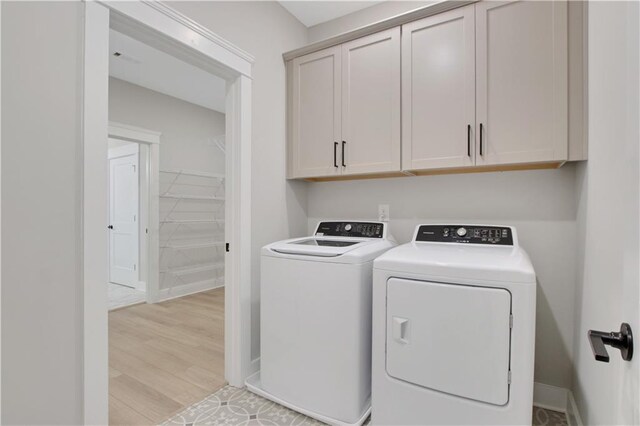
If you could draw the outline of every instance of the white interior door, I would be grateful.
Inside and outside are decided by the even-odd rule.
[[[110,241],[109,253],[110,275],[110,281],[131,287],[136,287],[138,280],[139,246],[139,183],[138,174],[139,156],[137,144],[131,144],[110,150],[109,155],[110,187],[109,193]]]

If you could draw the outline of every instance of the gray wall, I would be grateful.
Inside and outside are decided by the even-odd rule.
[[[109,81],[109,120],[161,132],[160,163],[160,170],[171,170],[182,169],[204,171],[214,173],[224,173],[225,157],[212,142],[211,138],[225,134],[225,115],[221,113],[111,77]]]
[[[83,7],[81,3],[30,3],[2,2],[2,241],[2,424],[77,424],[81,422],[81,387],[82,361],[81,346],[82,292],[80,282],[80,162],[81,74],[80,61]]]
[[[622,360],[617,350],[609,348],[610,364],[595,362],[586,336],[588,329],[608,331],[618,330],[621,322],[629,322],[634,332],[640,331],[639,306],[639,238],[640,234],[639,207],[640,178],[638,142],[640,138],[638,101],[640,68],[639,63],[640,46],[638,29],[640,25],[640,8],[638,2],[594,2],[589,4],[589,161],[578,168],[579,207],[578,212],[578,248],[580,252],[576,298],[575,357],[575,375],[572,389],[585,424],[640,424],[639,399],[640,356],[627,363]]]

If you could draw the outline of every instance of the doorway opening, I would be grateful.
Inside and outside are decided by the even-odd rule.
[[[225,226],[226,182],[225,111],[226,81],[210,72],[188,63],[126,34],[109,29],[109,103],[110,135],[108,143],[109,199],[109,424],[159,424],[190,405],[200,401],[224,386],[225,248]],[[147,139],[155,139],[156,144],[149,144],[135,135],[126,135],[127,130],[147,135]]]
[[[156,2],[88,2],[84,4],[83,129],[82,248],[83,258],[79,272],[84,280],[83,295],[83,424],[106,424],[109,420],[109,382],[107,284],[109,279],[108,257],[108,202],[107,135],[109,126],[108,96],[109,86],[110,29],[123,33],[159,50],[225,79],[225,134],[226,146],[225,183],[225,202],[224,335],[224,378],[230,385],[241,387],[247,377],[258,370],[258,360],[251,359],[251,144],[252,56],[165,4]],[[159,208],[153,208],[153,199],[159,199],[160,188],[154,190],[152,180],[150,193],[158,196],[150,198],[149,264],[159,260],[159,254],[152,253],[155,248],[159,249]],[[160,297],[159,276],[154,276],[151,266],[147,287],[148,298],[152,301]],[[133,128],[124,128],[122,132],[127,140],[144,140],[148,136]],[[151,143],[151,169],[155,168],[153,158],[158,158],[158,146]],[[159,175],[159,167],[151,171],[150,176]],[[137,306],[158,307],[158,302]]]

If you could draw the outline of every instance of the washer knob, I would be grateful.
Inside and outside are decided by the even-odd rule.
[[[466,236],[467,232],[467,230],[463,227],[459,228],[458,228],[456,232],[459,237],[462,237]]]
[[[352,225],[350,224],[346,224],[344,229],[348,232],[352,230]]]

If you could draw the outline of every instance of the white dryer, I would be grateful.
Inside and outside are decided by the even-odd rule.
[[[531,424],[532,412],[535,329],[536,279],[534,270],[527,254],[519,247],[515,228],[504,226],[420,225],[416,229],[412,242],[396,247],[377,258],[374,264],[372,387],[372,424],[381,425],[507,425]]]
[[[312,236],[273,243],[262,248],[261,265],[261,371],[247,380],[247,386],[253,392],[329,424],[340,425],[362,424],[370,412],[371,374],[371,316],[373,259],[396,245],[387,235],[387,224],[379,222],[333,221],[319,223]]]

